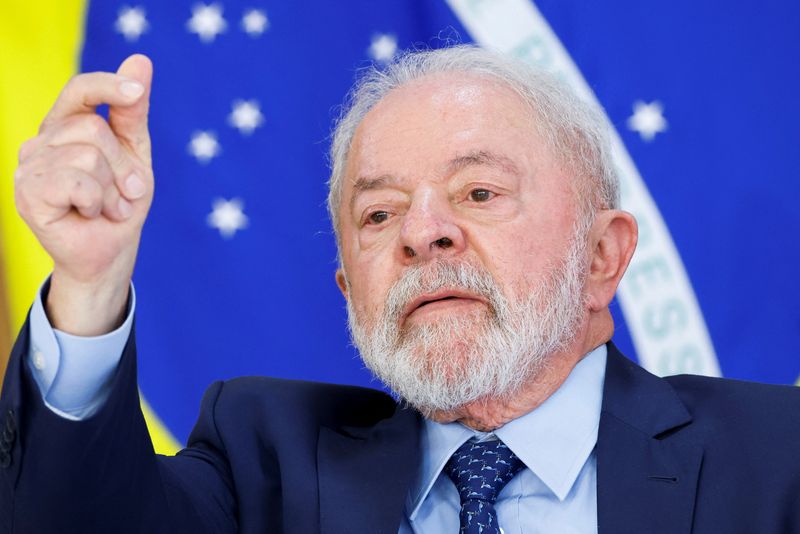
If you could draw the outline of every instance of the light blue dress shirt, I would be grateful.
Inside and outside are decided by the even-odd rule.
[[[108,397],[114,374],[131,331],[135,309],[135,292],[131,284],[128,312],[124,323],[113,332],[98,337],[79,337],[52,328],[46,315],[42,299],[42,289],[38,292],[30,313],[30,342],[28,362],[44,400],[45,405],[60,416],[73,420],[87,419],[100,408]]]
[[[417,477],[408,494],[400,534],[443,533],[458,532],[460,502],[456,488],[442,470],[446,462],[459,446],[469,440],[500,439],[527,465],[499,494],[496,506],[500,526],[506,534],[597,533],[595,444],[597,440],[607,353],[604,344],[586,355],[576,366],[559,389],[536,409],[491,433],[477,432],[458,423],[441,424],[425,420],[421,434],[422,460]],[[117,330],[99,337],[76,337],[52,328],[45,313],[40,291],[31,310],[30,330],[31,340],[28,362],[47,406],[62,417],[78,421],[91,416],[107,400],[112,379],[131,329],[135,306],[135,294],[132,286],[128,316]]]
[[[500,493],[495,506],[500,526],[506,534],[597,533],[596,488],[596,456],[594,451],[598,434],[607,351],[605,345],[600,345],[580,361],[557,391],[536,409],[491,433],[477,432],[458,423],[441,424],[425,420],[421,438],[422,461],[417,479],[408,495],[405,517],[399,533],[456,533],[459,528],[460,499],[455,486],[442,470],[451,455],[467,440],[501,439],[523,462],[527,468],[518,473]]]

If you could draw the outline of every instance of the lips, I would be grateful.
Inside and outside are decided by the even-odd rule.
[[[422,295],[413,300],[405,307],[403,315],[403,320],[418,310],[436,302],[441,302],[451,300],[461,300],[479,302],[485,303],[487,301],[483,297],[465,291],[448,289],[443,289],[435,292]]]

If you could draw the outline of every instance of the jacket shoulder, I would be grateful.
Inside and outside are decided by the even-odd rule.
[[[722,439],[735,435],[741,444],[750,440],[760,442],[767,440],[779,443],[784,440],[793,439],[796,444],[800,437],[800,388],[793,386],[773,385],[728,379],[687,375],[678,375],[664,378],[676,392],[692,416],[693,426],[703,429],[710,436]]]
[[[784,385],[776,385],[722,378],[693,375],[675,375],[664,378],[687,404],[698,409],[706,409],[723,408],[727,410],[734,409],[757,412],[769,409],[796,407],[800,406],[800,387]],[[796,411],[786,415],[795,416],[800,416]]]

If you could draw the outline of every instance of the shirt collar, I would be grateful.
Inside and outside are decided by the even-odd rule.
[[[534,410],[508,423],[493,433],[507,445],[542,482],[562,501],[566,498],[597,441],[607,352],[606,345],[602,345],[586,355],[574,368],[562,385],[544,402]],[[409,494],[409,518],[413,520],[446,463],[458,447],[470,439],[482,440],[492,435],[475,431],[457,423],[441,424],[425,419],[421,435],[422,460],[419,475]]]

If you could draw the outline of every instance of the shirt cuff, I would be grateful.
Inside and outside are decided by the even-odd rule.
[[[46,406],[58,415],[71,420],[80,420],[90,417],[101,407],[109,396],[113,377],[131,332],[135,306],[135,291],[131,283],[126,319],[121,326],[108,334],[92,337],[75,336],[55,329],[51,326],[44,309],[43,298],[49,289],[49,278],[37,294],[30,314],[30,346],[28,356],[28,363]]]

